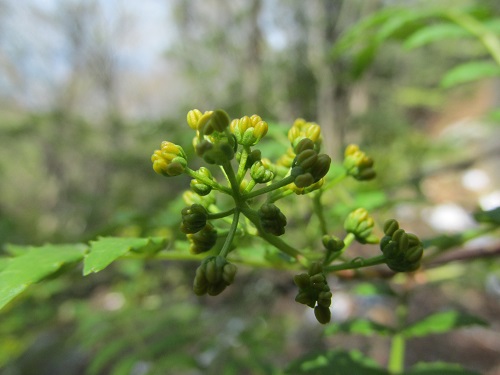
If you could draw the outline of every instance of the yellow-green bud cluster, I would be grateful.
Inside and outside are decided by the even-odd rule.
[[[294,184],[299,188],[305,188],[321,180],[328,172],[330,167],[331,159],[327,154],[319,154],[314,148],[314,142],[308,138],[302,138],[300,142],[296,145],[294,149],[296,156],[292,164],[291,174],[295,177]]]
[[[295,148],[297,144],[305,138],[312,140],[314,144],[317,151],[319,151],[321,144],[322,140],[321,133],[321,129],[319,125],[315,123],[311,122],[306,122],[304,119],[300,118],[294,122],[288,133],[288,138],[293,148]]]
[[[245,146],[253,146],[263,138],[267,133],[268,129],[268,125],[260,116],[256,115],[252,115],[251,117],[245,116],[239,119],[234,119],[230,124],[230,130],[235,136],[238,143]]]
[[[225,111],[220,109],[213,111],[207,111],[203,113],[197,109],[193,109],[188,112],[187,117],[187,123],[192,129],[196,130],[200,133],[205,135],[209,135],[216,131],[217,132],[222,132],[229,126],[230,120],[229,116]]]
[[[271,162],[267,159],[262,159],[257,161],[251,166],[250,171],[250,175],[253,180],[258,183],[266,183],[270,181],[274,178],[275,174]]]
[[[198,232],[206,226],[208,217],[208,213],[206,209],[202,205],[198,204],[194,204],[189,207],[183,208],[181,212],[182,218],[181,231],[187,234],[190,234]]]
[[[277,206],[271,203],[267,203],[262,205],[258,211],[259,218],[262,226],[265,231],[274,235],[279,236],[285,233],[285,227],[287,223],[287,219]]]
[[[193,234],[187,234],[187,238],[190,244],[190,252],[193,254],[199,254],[208,251],[216,244],[217,238],[217,232],[215,228],[208,222],[201,230]]]
[[[151,158],[153,164],[153,168],[156,173],[169,177],[179,175],[183,173],[187,164],[187,157],[182,147],[167,141],[163,141],[160,146],[160,150],[155,150]]]
[[[331,313],[330,308],[332,295],[325,276],[320,265],[316,263],[309,269],[308,273],[304,273],[294,276],[294,282],[300,290],[295,298],[295,301],[308,306],[314,309],[315,316],[319,323],[324,324],[328,323],[331,318]]]
[[[419,268],[422,256],[423,256],[423,245],[419,238],[415,235],[410,233],[406,233],[403,229],[399,228],[399,224],[395,219],[390,219],[384,225],[384,231],[385,235],[380,242],[380,247],[386,259],[386,263],[391,270],[398,272],[404,272],[413,271]]]
[[[211,192],[212,188],[208,185],[197,179],[193,179],[190,183],[190,188],[191,186],[192,191],[201,196],[203,196],[207,195]],[[211,173],[207,168],[203,167],[201,167],[197,172],[211,180],[213,178]]]
[[[374,162],[372,158],[368,157],[363,151],[361,151],[357,145],[352,144],[347,147],[345,151],[345,155],[343,165],[348,175],[349,175],[360,181],[370,180],[376,177],[376,173],[373,167]]]
[[[367,243],[377,243],[378,239],[373,235],[372,236],[372,232],[374,225],[374,220],[369,214],[367,210],[363,208],[358,208],[350,213],[347,217],[344,223],[344,229],[349,233],[353,233],[357,241],[364,244]]]
[[[237,270],[236,266],[230,263],[223,256],[211,256],[213,257],[208,257],[202,261],[201,265],[197,268],[193,286],[193,290],[195,294],[200,296],[206,294],[213,296],[220,294],[227,286],[233,283]]]

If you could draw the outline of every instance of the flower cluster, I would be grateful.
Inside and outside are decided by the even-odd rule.
[[[331,304],[332,293],[327,283],[325,275],[320,264],[314,263],[309,269],[308,273],[304,273],[294,276],[294,283],[298,286],[299,291],[295,299],[295,301],[308,306],[314,309],[315,317],[321,324],[325,324],[329,322],[331,318],[330,306]]]
[[[420,267],[421,259],[423,255],[423,245],[419,238],[415,235],[410,233],[406,233],[404,229],[399,228],[399,224],[395,219],[390,219],[384,225],[384,231],[385,235],[380,242],[380,247],[386,259],[386,263],[388,267],[397,272],[405,272],[414,271]]]
[[[190,190],[182,194],[187,206],[181,210],[181,231],[186,234],[190,253],[195,255],[211,251],[196,270],[192,291],[197,295],[217,295],[234,282],[237,269],[229,260],[234,259],[242,260],[241,254],[233,257],[232,251],[238,251],[235,240],[257,235],[286,255],[272,259],[287,262],[287,266],[302,266],[309,271],[295,276],[294,281],[299,288],[296,301],[313,308],[317,320],[324,325],[331,320],[330,308],[332,295],[325,276],[330,272],[384,263],[396,271],[411,271],[419,266],[424,247],[417,237],[402,230],[395,221],[389,221],[384,228],[385,235],[379,243],[383,255],[356,262],[349,260],[346,251],[354,240],[363,243],[378,243],[379,239],[373,232],[375,222],[364,207],[354,210],[345,218],[344,227],[347,234],[342,238],[327,234],[326,216],[322,212],[321,196],[324,191],[349,175],[360,181],[374,178],[373,160],[353,144],[346,148],[343,164],[331,169],[332,159],[326,154],[320,152],[322,140],[321,129],[318,124],[300,119],[296,120],[288,132],[289,146],[275,162],[263,156],[258,144],[268,134],[269,126],[259,115],[245,116],[232,120],[224,110],[204,111],[193,109],[187,113],[187,124],[195,133],[192,144],[196,155],[206,163],[195,170],[189,168],[186,154],[181,146],[167,141],[162,142],[159,150],[155,150],[151,158],[155,172],[167,177],[185,174],[190,178]],[[293,193],[302,195],[309,194],[314,197],[314,209],[321,224],[323,248],[305,250],[294,247],[282,239],[288,219],[275,203]],[[218,195],[229,196],[230,207],[221,207],[217,204],[228,205],[228,199],[215,201]],[[326,181],[335,174],[331,181]]]

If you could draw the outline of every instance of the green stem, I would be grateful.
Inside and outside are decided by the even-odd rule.
[[[354,259],[349,262],[324,267],[324,272],[334,272],[343,270],[356,269],[382,264],[386,262],[385,256],[383,255],[372,257],[373,258],[364,259],[359,257]]]
[[[405,346],[406,343],[403,335],[398,333],[393,336],[391,342],[391,346],[388,367],[389,372],[394,375],[403,373],[404,368]]]
[[[226,217],[234,213],[235,212],[235,208],[233,208],[228,210],[216,213],[209,213],[208,215],[208,219],[210,220],[222,218]]]
[[[238,226],[239,217],[240,211],[236,208],[234,213],[233,220],[233,221],[229,230],[229,232],[222,248],[219,254],[220,255],[225,258],[228,254]]]
[[[293,182],[295,178],[296,177],[294,177],[290,175],[281,180],[265,187],[243,195],[243,199],[247,200],[263,194],[273,191],[289,184]]]
[[[229,161],[226,161],[222,166],[223,169],[228,179],[231,186],[232,194],[237,205],[241,200],[241,195],[238,182],[236,176],[232,167]]]
[[[185,171],[189,176],[202,182],[216,190],[218,190],[227,194],[231,194],[231,190],[227,187],[221,185],[215,181],[191,169],[186,167]]]
[[[328,190],[340,182],[347,177],[347,174],[345,170],[343,170],[343,172],[330,181],[320,189],[323,191],[324,191]]]
[[[252,191],[252,190],[255,186],[256,184],[255,180],[252,179],[251,182],[250,180],[244,191],[244,193],[248,193]]]
[[[318,218],[320,224],[320,228],[322,235],[327,235],[328,231],[322,205],[321,202],[322,191],[320,190],[314,195],[313,200],[313,209],[315,213]]]
[[[256,211],[251,209],[251,208],[247,206],[241,208],[242,213],[254,224],[258,231],[258,235],[284,253],[295,259],[300,260],[304,259],[305,255],[300,252],[300,251],[289,245],[279,238],[273,235],[266,232],[261,225],[260,220]]]
[[[275,191],[268,197],[267,202],[268,203],[272,203],[276,202],[276,201],[294,193],[294,191],[290,189],[282,188],[278,189],[280,190]]]
[[[401,331],[405,328],[408,312],[407,299],[407,295],[406,293],[400,297],[400,302],[398,306],[396,311],[397,323],[397,331],[393,336],[391,342],[391,347],[389,360],[388,364],[388,368],[389,372],[394,375],[402,374],[404,370],[405,354],[405,349],[406,343],[405,338]]]

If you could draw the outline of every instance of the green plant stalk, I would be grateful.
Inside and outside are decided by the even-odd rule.
[[[346,174],[345,168],[342,173],[337,176],[332,180],[330,181],[325,185],[321,188],[321,191],[325,191],[330,189],[334,186],[339,183],[347,177],[347,172]]]
[[[209,213],[208,216],[208,220],[211,220],[223,218],[228,216],[234,213],[235,212],[235,208],[233,208],[228,210],[216,213]]]
[[[224,173],[225,171],[226,177],[227,177],[231,187],[232,195],[234,199],[237,206],[240,201],[241,203],[241,195],[238,182],[235,174],[230,162],[226,161],[222,166]]]
[[[216,190],[223,192],[227,194],[231,194],[231,190],[227,187],[221,185],[215,181],[210,179],[207,177],[187,167],[185,169],[186,174],[193,178],[198,180],[202,182]]]
[[[289,245],[279,238],[273,235],[268,233],[263,229],[258,216],[257,212],[245,204],[247,206],[241,208],[242,213],[254,224],[258,231],[258,235],[281,251],[289,256],[298,260],[302,260],[306,258],[306,256],[298,250],[293,247]]]
[[[366,259],[360,258],[355,258],[349,262],[328,266],[322,269],[326,272],[334,272],[343,270],[356,269],[373,266],[375,265],[384,264],[386,260],[384,255],[380,255]]]
[[[244,193],[248,193],[252,191],[256,184],[255,180],[252,179],[248,184],[244,191]]]
[[[396,310],[397,328],[395,333],[392,338],[391,343],[390,355],[388,365],[389,372],[394,375],[402,374],[404,370],[405,352],[406,344],[405,337],[402,332],[406,324],[408,313],[407,298],[408,298],[406,293],[399,296],[399,303]]]
[[[404,367],[405,350],[406,344],[404,336],[398,333],[392,337],[391,344],[390,355],[389,359],[388,368],[389,372],[394,375],[402,374]]]
[[[221,256],[225,258],[226,258],[228,254],[238,226],[240,210],[236,209],[235,210],[233,218],[233,221],[229,230],[229,232],[222,248],[219,254]]]
[[[276,190],[293,182],[295,178],[294,176],[289,175],[281,180],[272,184],[262,188],[243,195],[244,200],[250,199],[263,194]]]
[[[483,24],[474,18],[469,15],[464,13],[460,13],[453,11],[445,12],[445,16],[477,37],[486,48],[493,58],[500,67],[500,41],[494,33],[485,28]]]
[[[321,203],[322,190],[319,190],[313,197],[313,208],[314,212],[318,218],[322,235],[327,235],[328,231],[326,221],[323,210],[323,207]]]
[[[284,198],[294,193],[294,191],[290,189],[284,188],[283,187],[273,192],[268,197],[266,201],[268,203],[273,203],[280,199]]]

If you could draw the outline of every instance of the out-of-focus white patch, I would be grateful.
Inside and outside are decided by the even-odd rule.
[[[333,321],[341,322],[346,320],[350,317],[353,310],[353,302],[351,297],[344,293],[340,292],[335,292],[332,301],[331,309],[332,317]]]
[[[125,302],[125,299],[122,293],[116,292],[110,292],[105,295],[103,299],[103,308],[106,310],[111,311],[115,311],[120,309],[124,306]]]
[[[491,183],[490,178],[486,172],[480,169],[471,169],[467,171],[462,175],[462,185],[468,190],[477,192],[485,189],[489,187]]]
[[[446,232],[457,232],[465,230],[474,226],[474,222],[470,215],[461,207],[453,203],[449,203],[443,204],[430,208],[425,208],[422,212],[423,219],[432,227],[437,231]]]
[[[483,210],[490,210],[496,208],[500,206],[500,190],[496,190],[486,195],[484,195],[479,198],[479,202],[480,206]]]

